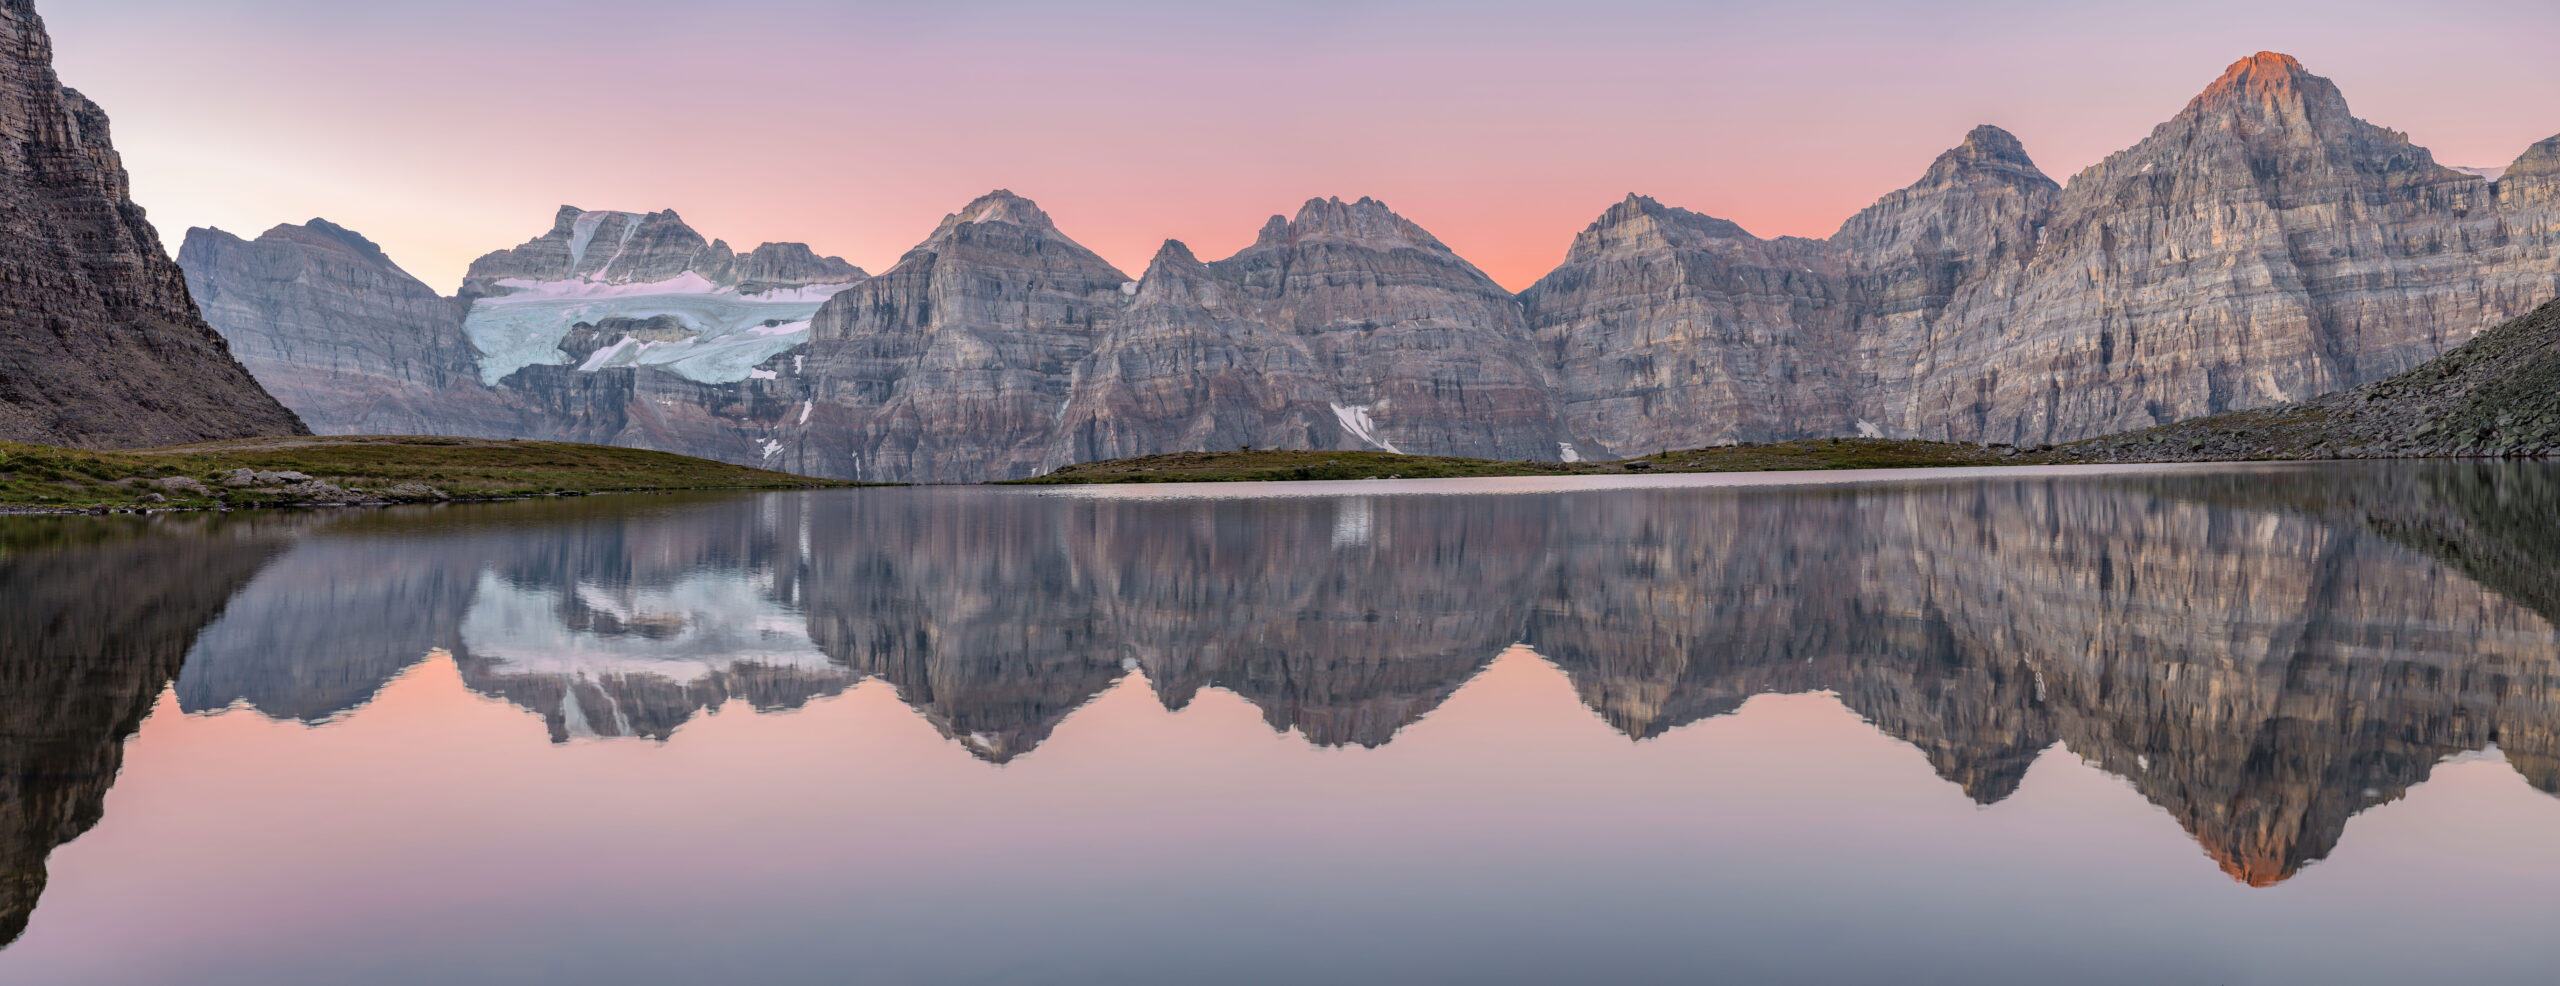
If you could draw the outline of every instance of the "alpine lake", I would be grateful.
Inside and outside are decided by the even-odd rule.
[[[95,986],[372,984],[2241,983],[2547,983],[2560,975],[2548,934],[2560,907],[2560,464],[2407,461],[1077,487],[877,488],[192,515],[0,518],[0,983]]]

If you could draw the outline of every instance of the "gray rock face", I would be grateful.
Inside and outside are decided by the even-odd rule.
[[[0,439],[60,445],[138,447],[242,437],[307,433],[294,415],[261,388],[196,312],[178,266],[170,262],[142,209],[130,199],[127,175],[110,141],[106,114],[94,103],[62,85],[53,71],[51,42],[31,0],[0,0]]]
[[[945,218],[935,232],[891,269],[831,299],[815,316],[806,369],[814,417],[800,436],[815,452],[823,475],[890,480],[961,481],[1027,475],[1040,465],[1051,431],[1062,419],[1078,369],[1126,300],[1127,276],[1066,236],[1029,200],[1000,190]]]
[[[1077,376],[1077,386],[1055,429],[1043,467],[1174,450],[1256,447],[1350,449],[1554,459],[1571,440],[1553,410],[1551,378],[1509,294],[1422,229],[1375,201],[1312,200],[1292,219],[1274,216],[1253,245],[1229,260],[1204,265],[1180,242],[1168,243],[1134,287],[1127,305]]]
[[[2094,461],[2199,461],[2274,458],[2453,457],[2546,457],[2560,453],[2560,300],[2555,300],[2413,369],[2384,380],[2291,405],[2205,417],[2078,444],[2072,450]]]
[[[497,438],[528,430],[523,412],[498,391],[479,385],[475,350],[463,333],[463,306],[405,273],[369,239],[317,218],[306,225],[281,225],[250,242],[215,229],[191,229],[179,256],[190,290],[212,324],[261,383],[322,434],[431,434]]]
[[[1565,263],[1520,296],[1530,328],[1556,363],[1557,399],[1570,428],[1595,444],[1582,450],[1594,458],[1793,436],[1811,422],[1833,434],[1852,420],[1851,315],[1841,264],[1823,242],[1794,238],[1763,241],[1731,223],[1632,195],[1578,235]]]
[[[1288,222],[1274,216],[1251,247],[1212,267],[1235,285],[1270,330],[1295,341],[1324,373],[1326,405],[1336,429],[1309,436],[1311,448],[1394,447],[1408,453],[1554,459],[1566,435],[1551,403],[1552,379],[1511,295],[1425,230],[1366,197],[1350,204],[1337,199],[1310,201]]]

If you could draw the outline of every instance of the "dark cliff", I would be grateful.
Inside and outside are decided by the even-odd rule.
[[[197,312],[178,266],[168,258],[142,209],[132,201],[122,163],[109,141],[107,116],[95,103],[61,85],[52,68],[52,46],[31,0],[0,0],[0,439],[92,447],[143,447],[242,437],[307,433],[298,419],[257,384]]]

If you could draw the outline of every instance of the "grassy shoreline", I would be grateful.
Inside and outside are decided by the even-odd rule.
[[[1239,482],[1500,477],[1967,467],[2052,464],[2088,461],[2068,448],[2025,449],[1915,440],[1838,438],[1727,446],[1665,453],[1632,459],[1572,463],[1498,460],[1352,451],[1249,450],[1177,453],[1070,465],[1042,477],[1005,481],[999,485],[1072,485],[1185,482]]]
[[[495,500],[618,492],[731,489],[748,490],[835,488],[867,484],[824,480],[647,450],[566,443],[411,436],[322,436],[236,440],[156,449],[101,451],[0,442],[0,512],[25,514],[197,510]],[[242,469],[251,474],[245,484],[232,478]]]

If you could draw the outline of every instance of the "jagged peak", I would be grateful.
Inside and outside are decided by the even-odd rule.
[[[962,225],[989,223],[1007,223],[1035,230],[1054,230],[1055,226],[1047,215],[1031,200],[1006,189],[997,189],[974,200],[961,210],[945,218],[938,231],[950,230]]]
[[[1348,203],[1338,197],[1310,198],[1290,220],[1275,216],[1263,227],[1256,245],[1275,245],[1313,240],[1352,241],[1374,246],[1409,246],[1446,252],[1447,248],[1431,234],[1375,198],[1363,197]]]
[[[1632,193],[1607,209],[1578,235],[1569,251],[1568,262],[1584,261],[1612,251],[1696,247],[1714,240],[1760,241],[1737,223],[1673,206],[1666,206],[1650,196]]]
[[[373,241],[359,233],[321,218],[316,217],[305,223],[303,228],[339,243],[368,257],[385,263],[389,262],[386,252]]]
[[[2003,128],[1985,124],[1973,128],[1960,143],[1935,159],[1922,180],[1923,185],[1943,185],[1977,177],[2026,180],[2031,183],[2059,187],[2036,166],[2019,139]]]
[[[255,242],[262,244],[293,243],[344,250],[378,264],[396,267],[381,247],[365,236],[321,218],[315,218],[303,224],[279,224],[260,234]],[[240,239],[218,229],[190,229],[188,239],[191,243],[201,234],[223,238],[236,242]]]
[[[2500,180],[2522,177],[2536,177],[2560,175],[2560,134],[2532,144],[2511,164],[2506,168]]]
[[[1177,239],[1166,239],[1149,264],[1150,272],[1158,267],[1170,264],[1188,266],[1197,266],[1201,263],[1191,249],[1184,242]]]
[[[2327,79],[2311,73],[2293,56],[2270,51],[2262,51],[2234,63],[2189,104],[2189,113],[2243,105],[2330,104],[2343,108],[2344,100],[2336,86]]]
[[[1123,292],[1144,302],[1180,298],[1215,304],[1218,297],[1217,289],[1204,285],[1210,278],[1210,270],[1185,243],[1177,239],[1166,239],[1151,260],[1138,281],[1123,284]]]

